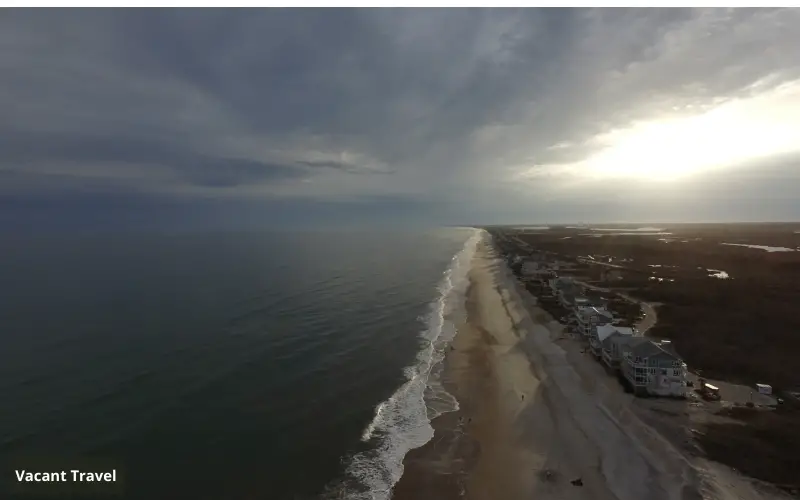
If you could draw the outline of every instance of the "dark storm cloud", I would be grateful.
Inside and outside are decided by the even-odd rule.
[[[49,133],[37,133],[19,134],[9,133],[0,138],[0,150],[4,159],[5,169],[23,176],[51,175],[66,176],[112,178],[121,174],[111,165],[119,161],[132,166],[134,171],[141,171],[143,166],[164,166],[170,169],[170,177],[161,176],[162,181],[167,179],[195,186],[216,187],[228,187],[281,180],[303,178],[307,173],[295,166],[263,162],[247,159],[228,158],[221,156],[210,156],[178,147],[166,141],[120,137],[84,136],[77,134],[66,135]],[[105,165],[105,170],[90,172],[85,169],[74,165]],[[56,165],[69,160],[70,166],[59,168],[47,168],[48,165]],[[131,178],[128,174],[122,178]]]
[[[128,192],[181,196],[191,195],[319,200],[395,196],[409,200],[502,200],[511,212],[533,206],[514,183],[514,171],[538,169],[538,183],[564,174],[550,165],[578,163],[597,151],[596,135],[680,110],[704,110],[731,99],[746,98],[800,78],[798,11],[766,9],[618,9],[610,10],[546,9],[400,9],[100,10],[23,9],[4,12],[0,24],[0,169],[5,174],[0,196],[30,192]],[[488,210],[502,210],[494,201],[484,203]]]
[[[343,161],[325,160],[327,161],[298,161],[298,164],[314,169],[315,168],[324,168],[344,172],[358,174],[387,173],[391,173],[391,170],[383,169],[378,167],[374,168],[367,166],[361,166]]]

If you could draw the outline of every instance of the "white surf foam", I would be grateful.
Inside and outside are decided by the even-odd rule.
[[[411,450],[422,446],[434,436],[430,421],[442,413],[458,410],[458,401],[445,390],[439,379],[439,374],[446,350],[456,333],[455,325],[465,314],[463,307],[469,282],[468,274],[477,245],[486,233],[482,230],[474,229],[464,246],[452,259],[438,287],[439,295],[430,305],[430,310],[427,316],[421,319],[426,326],[420,334],[421,348],[417,355],[414,363],[405,369],[406,381],[389,399],[377,405],[374,418],[362,433],[362,442],[375,442],[375,448],[355,455],[349,459],[345,474],[358,482],[358,488],[348,487],[346,491],[337,492],[338,497],[356,500],[389,500],[394,485],[403,473],[403,457]]]

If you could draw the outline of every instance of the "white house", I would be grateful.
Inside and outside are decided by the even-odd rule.
[[[632,328],[620,327],[607,324],[603,325],[600,325],[591,330],[589,344],[590,350],[599,360],[602,356],[603,347],[602,345],[605,340],[613,335],[633,337],[634,331]]]
[[[686,366],[678,355],[672,352],[669,344],[647,340],[640,342],[630,342],[621,345],[622,355],[620,366],[623,375],[633,388],[635,394],[640,395],[675,396],[684,396],[686,389]]]
[[[590,307],[590,302],[588,298],[584,296],[576,296],[572,302],[573,312],[577,312],[580,308]]]
[[[601,360],[610,370],[619,370],[622,357],[622,350],[623,346],[639,342],[645,342],[649,340],[642,337],[638,337],[635,328],[621,327],[615,326],[616,331],[601,341]]]
[[[592,307],[582,307],[577,309],[575,314],[577,321],[577,329],[584,337],[589,337],[594,327],[609,324],[613,321],[613,313],[604,308]]]
[[[560,289],[557,296],[562,307],[566,309],[571,310],[574,308],[575,300],[580,298],[580,291],[574,286],[570,287],[565,287]]]

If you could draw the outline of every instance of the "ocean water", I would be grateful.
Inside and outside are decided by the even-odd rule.
[[[462,315],[470,259],[483,232],[466,227],[424,231],[88,235],[7,237],[0,248],[0,498],[8,498],[15,482],[14,469],[32,457],[56,464],[101,464],[118,469],[120,495],[134,499],[310,499],[323,498],[386,499],[402,471],[402,456],[432,438],[430,419],[459,405],[438,383],[439,363]]]

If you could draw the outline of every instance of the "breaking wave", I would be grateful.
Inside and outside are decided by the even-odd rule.
[[[429,306],[429,314],[418,319],[425,325],[419,335],[421,348],[414,362],[404,370],[406,381],[391,396],[376,407],[374,418],[362,432],[361,441],[371,445],[369,450],[356,454],[347,459],[346,478],[342,483],[330,488],[323,498],[346,498],[350,500],[389,500],[393,487],[403,474],[403,458],[411,450],[422,446],[433,437],[432,420],[444,413],[459,410],[458,401],[443,388],[440,378],[446,350],[456,333],[456,325],[466,319],[464,305],[469,284],[469,272],[475,251],[485,232],[474,228],[462,249],[453,257],[438,286],[438,296]]]

